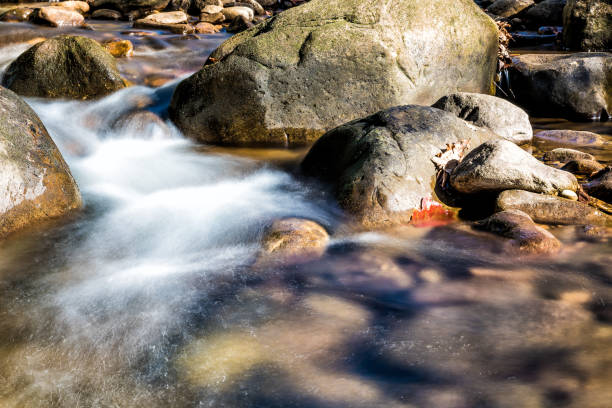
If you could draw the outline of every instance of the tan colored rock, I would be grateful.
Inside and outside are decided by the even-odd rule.
[[[79,12],[59,7],[48,6],[40,8],[37,15],[38,19],[47,23],[55,27],[74,26],[82,26],[84,23],[84,17]]]
[[[212,34],[216,33],[220,31],[220,26],[217,26],[210,23],[205,22],[201,22],[195,25],[195,31],[200,34]]]
[[[166,30],[176,34],[192,34],[196,31],[192,25],[183,23],[179,24],[158,23],[148,20],[143,19],[139,19],[134,22],[133,27],[136,28],[152,29],[159,30]]]
[[[225,16],[220,12],[218,13],[210,14],[206,13],[202,13],[200,16],[200,22],[203,23],[217,24],[225,21]]]
[[[61,7],[65,9],[74,11],[78,12],[82,14],[89,12],[90,8],[88,3],[84,1],[62,1],[60,2],[50,3],[50,6]]]
[[[103,43],[104,48],[112,54],[115,58],[128,57],[133,56],[134,47],[131,41],[127,40],[111,40]]]
[[[233,20],[238,17],[240,17],[248,21],[252,21],[254,17],[254,10],[248,7],[238,6],[234,7],[228,7],[223,9],[222,13],[227,20]]]
[[[223,11],[223,7],[221,6],[215,5],[209,4],[211,5],[206,5],[201,11],[202,13],[211,14],[221,13]]]
[[[64,159],[35,112],[15,94],[6,88],[0,87],[0,192],[0,238],[10,233],[41,221],[65,215],[82,207],[82,200],[77,186]]]
[[[544,224],[561,225],[610,225],[612,221],[611,217],[584,203],[555,196],[539,194],[520,190],[508,190],[501,193],[497,199],[496,204],[498,211],[511,210],[519,210],[527,214],[536,222]]]
[[[151,14],[142,19],[143,21],[150,22],[158,24],[183,24],[188,22],[188,16],[185,12],[181,11],[175,11],[171,12],[166,12]]]

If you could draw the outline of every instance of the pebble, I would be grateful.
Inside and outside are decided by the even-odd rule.
[[[565,189],[561,191],[560,196],[571,200],[576,201],[578,200],[578,196],[577,195],[574,191]]]

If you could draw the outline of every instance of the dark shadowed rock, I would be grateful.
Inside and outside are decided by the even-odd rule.
[[[594,51],[608,51],[612,49],[612,2],[609,0],[568,0],[563,13],[563,41],[565,46],[573,50]]]
[[[567,0],[545,0],[540,2],[539,2],[525,12],[524,18],[532,27],[543,26],[561,26],[563,23],[563,10]]]
[[[511,87],[518,104],[537,116],[560,117],[582,120],[608,119],[612,110],[612,53],[578,53],[569,55],[551,54],[526,54],[513,58],[514,64],[509,70]]]
[[[519,210],[524,212],[530,216],[535,222],[546,224],[577,225],[584,225],[588,224],[599,225],[605,225],[610,222],[610,217],[594,208],[584,203],[553,196],[533,193],[520,190],[508,190],[503,192],[499,195],[496,203],[499,211],[512,210]]]
[[[584,184],[583,187],[587,194],[600,199],[608,203],[612,203],[612,166],[607,166],[606,168],[600,171],[596,174],[592,176],[589,182]]]
[[[534,5],[534,0],[495,0],[491,5],[486,8],[487,12],[501,17],[511,17],[515,16],[521,12],[529,7]]]
[[[94,9],[106,8],[118,10],[124,13],[135,10],[161,10],[168,6],[170,0],[96,0],[92,2]]]
[[[583,175],[590,175],[599,171],[605,167],[595,160],[583,159],[578,159],[576,160],[572,160],[566,163],[561,169],[562,170],[570,172],[574,174]]]
[[[64,215],[80,208],[82,204],[80,193],[67,165],[41,121],[32,109],[14,93],[0,86],[0,188],[2,192],[0,196],[0,237],[4,237],[9,233],[43,220]]]
[[[471,0],[455,0],[451,8],[447,0],[374,2],[363,0],[313,0],[298,7],[292,8],[226,41],[215,51],[203,69],[180,84],[175,91],[170,108],[170,117],[187,136],[206,142],[232,144],[266,143],[284,145],[296,145],[310,143],[335,126],[389,107],[410,103],[431,104],[444,95],[457,91],[488,93],[491,89],[497,58],[497,27]]]
[[[117,70],[115,58],[96,41],[85,37],[65,35],[53,38],[37,44],[27,50],[8,66],[3,79],[3,85],[21,95],[38,97],[88,99],[104,96],[124,87],[125,83]]]
[[[0,21],[5,22],[21,22],[28,21],[33,18],[34,9],[27,7],[17,7],[0,14]]]
[[[557,148],[547,152],[543,156],[544,161],[558,161],[564,163],[573,160],[595,160],[595,157],[590,154],[576,150],[567,148]]]
[[[539,193],[554,194],[566,189],[574,191],[579,187],[576,178],[570,173],[553,168],[542,163],[516,145],[506,140],[485,142],[470,152],[451,173],[450,182],[453,188],[459,192],[469,194],[499,191],[513,189],[520,189]]]
[[[561,246],[560,242],[549,232],[541,227],[537,226],[527,214],[518,210],[509,210],[496,213],[484,220],[478,222],[474,224],[474,228],[491,232],[498,235],[511,239],[510,246],[518,252],[532,254],[548,254],[558,252]]]
[[[94,11],[91,15],[92,20],[93,19],[108,20],[118,20],[122,18],[122,15],[120,11],[109,9],[99,9]]]
[[[533,132],[527,113],[518,107],[503,99],[491,95],[468,93],[455,93],[444,97],[439,100],[432,106],[452,113],[460,118],[473,123],[477,126],[489,128],[503,138],[518,144],[526,143],[532,140]]]
[[[351,214],[367,228],[409,222],[413,209],[420,209],[422,199],[432,197],[437,170],[431,159],[449,144],[467,140],[473,146],[499,137],[488,130],[471,125],[452,114],[435,108],[411,105],[384,110],[369,117],[345,124],[325,134],[313,146],[300,166],[304,173],[332,185],[335,196],[341,207]]]

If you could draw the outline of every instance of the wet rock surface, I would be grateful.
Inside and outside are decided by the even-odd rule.
[[[432,159],[448,145],[466,140],[473,146],[487,140],[498,138],[495,134],[483,128],[477,128],[449,113],[435,108],[411,105],[388,109],[366,118],[345,124],[327,133],[315,143],[301,164],[301,169],[305,174],[331,184],[336,198],[341,207],[353,215],[363,224],[369,227],[409,222],[412,210],[421,208],[422,199],[432,196],[436,175],[436,168]]]
[[[453,188],[459,192],[469,194],[516,189],[526,190],[538,193],[555,194],[567,189],[575,191],[578,187],[578,183],[575,177],[570,173],[547,166],[536,159],[531,155],[514,144],[505,140],[497,140],[484,143],[468,153],[465,157],[451,173],[450,182]]]
[[[62,156],[41,121],[31,108],[15,94],[0,86],[0,188],[3,192],[0,202],[0,237],[4,238],[10,233],[45,220],[69,214],[79,209],[82,204],[79,190]]]
[[[60,36],[39,43],[30,48],[9,65],[2,79],[3,85],[21,95],[51,98],[91,99],[107,95],[117,90],[125,87],[125,83],[118,71],[114,57],[94,40],[85,37],[75,36]]]
[[[557,148],[552,150],[545,153],[543,157],[544,161],[558,161],[564,163],[573,160],[595,160],[595,157],[591,154],[572,149],[566,148]]]
[[[499,135],[503,138],[518,144],[526,143],[531,141],[533,133],[527,113],[518,107],[503,99],[489,95],[469,93],[455,93],[442,98],[434,104],[432,106],[452,113],[459,117],[480,127],[486,127]]]
[[[606,168],[591,176],[590,180],[583,185],[584,190],[590,195],[594,197],[598,198],[608,203],[612,203],[612,166],[607,166]]]
[[[257,144],[298,145],[311,143],[328,130],[345,122],[374,113],[382,109],[406,103],[432,103],[450,91],[490,92],[496,62],[497,28],[472,1],[462,0],[455,2],[455,7],[449,9],[445,1],[435,0],[424,4],[406,0],[390,3],[389,7],[360,0],[313,0],[298,7],[290,9],[250,30],[235,36],[216,50],[205,67],[177,87],[170,108],[170,117],[186,135],[204,142],[227,144]]]
[[[554,196],[539,194],[520,190],[508,190],[503,192],[498,196],[496,204],[499,211],[514,210],[519,210],[529,215],[535,222],[544,224],[577,225],[584,225],[588,224],[599,225],[607,225],[612,221],[610,217],[585,203],[570,200]]]
[[[482,221],[475,223],[474,228],[487,231],[511,239],[510,246],[513,250],[519,253],[534,254],[552,254],[558,252],[561,246],[559,240],[546,230],[536,225],[530,217],[525,213],[519,210],[508,210],[499,212]]]

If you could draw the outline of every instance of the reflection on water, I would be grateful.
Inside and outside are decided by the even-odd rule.
[[[461,223],[439,228],[404,228],[376,233],[354,233],[337,229],[340,215],[315,186],[305,186],[291,174],[304,151],[199,147],[183,139],[169,122],[142,131],[116,126],[117,118],[141,108],[164,115],[175,82],[161,88],[131,87],[98,102],[28,101],[39,114],[70,165],[84,195],[86,209],[74,218],[22,232],[0,244],[0,407],[451,407],[566,407],[609,408],[612,397],[612,281],[610,231],[568,227],[549,228],[565,244],[560,255],[550,258],[508,256],[503,241]],[[276,218],[287,216],[312,218],[333,232],[330,248],[320,260],[266,269],[251,267],[263,227]],[[167,35],[154,58],[157,66],[171,66],[181,44],[199,42]],[[610,141],[609,124],[580,124],[576,129],[597,131]],[[573,124],[537,119],[535,129],[572,128]],[[608,162],[611,148],[607,144],[585,147]],[[134,62],[141,70],[147,57],[144,51]]]

